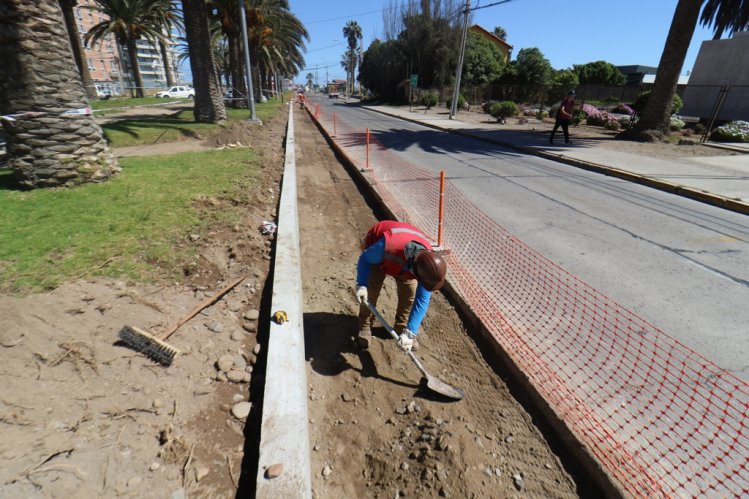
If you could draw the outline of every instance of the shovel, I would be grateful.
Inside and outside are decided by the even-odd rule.
[[[411,360],[419,369],[427,381],[426,386],[432,391],[449,398],[457,400],[461,400],[464,396],[464,392],[460,389],[451,386],[435,377],[431,376],[426,370],[413,352],[409,351],[407,353]],[[398,335],[373,305],[367,299],[366,304],[367,306],[378,320],[385,328],[394,340],[398,341]]]

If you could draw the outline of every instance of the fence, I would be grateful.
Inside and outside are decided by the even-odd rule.
[[[749,385],[720,368],[542,256],[486,216],[448,181],[445,186],[443,240],[448,249],[449,279],[498,342],[564,422],[626,492],[636,497],[745,497],[749,495]],[[399,218],[418,226],[434,239],[437,231],[439,179],[433,172],[407,161],[386,149],[365,131],[353,129],[335,115],[322,113],[319,106],[312,113],[359,169],[365,170],[375,189]]]

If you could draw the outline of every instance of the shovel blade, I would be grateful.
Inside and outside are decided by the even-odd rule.
[[[427,384],[427,388],[434,392],[451,399],[460,400],[464,398],[464,392],[460,389],[452,386],[430,375],[426,375]]]

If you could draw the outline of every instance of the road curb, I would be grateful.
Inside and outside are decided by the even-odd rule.
[[[278,213],[277,229],[273,270],[270,328],[267,345],[267,358],[256,484],[256,497],[271,499],[286,497],[312,498],[307,396],[307,383],[303,320],[303,300],[297,200],[293,106],[290,105],[286,140],[285,161]],[[266,469],[277,464],[282,465],[280,476],[266,478]],[[286,320],[274,320],[274,314],[284,312]]]
[[[364,108],[384,115],[441,131],[455,134],[510,148],[520,152],[556,161],[585,170],[618,178],[659,190],[685,197],[714,206],[745,215],[749,214],[749,204],[730,198],[679,184],[672,183],[620,169],[608,166],[568,157],[561,154],[550,153],[545,151],[539,151],[532,147],[522,146],[474,134],[460,130],[456,130],[402,116],[366,106]]]

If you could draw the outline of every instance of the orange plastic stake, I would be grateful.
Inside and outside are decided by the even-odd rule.
[[[369,152],[370,136],[370,132],[368,128],[366,130],[366,168],[369,169]]]
[[[334,131],[333,136],[335,136],[337,135],[336,130],[336,114],[337,113],[333,112],[333,123]]]
[[[438,221],[438,237],[437,244],[440,248],[442,245],[442,231],[443,227],[444,205],[444,188],[445,176],[444,171],[440,171],[440,181],[439,198]]]

